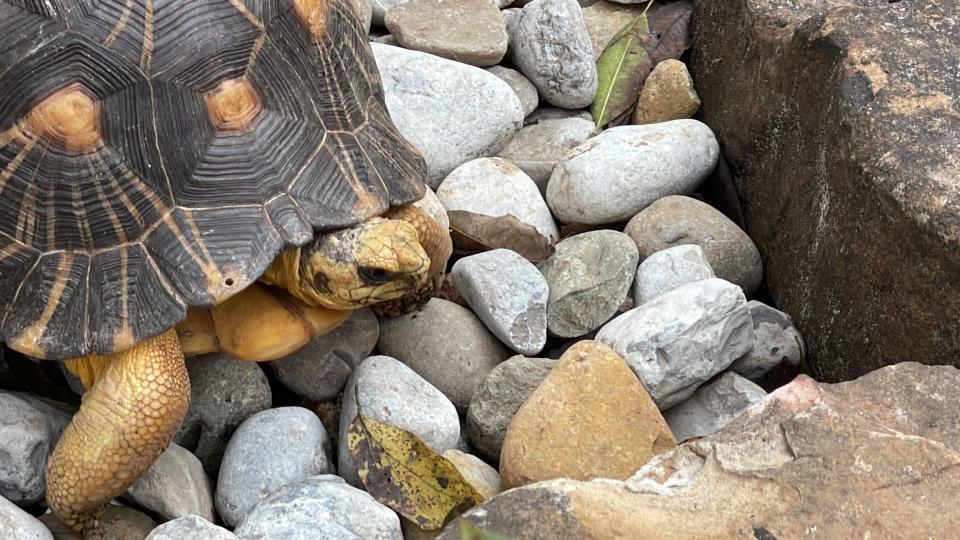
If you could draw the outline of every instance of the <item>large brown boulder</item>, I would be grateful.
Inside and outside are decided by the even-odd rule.
[[[518,540],[566,538],[699,540],[724,539],[864,538],[907,539],[951,537],[960,529],[956,502],[960,497],[960,428],[955,411],[960,399],[960,372],[956,368],[905,363],[881,369],[852,382],[820,385],[804,375],[773,393],[714,435],[688,442],[655,458],[628,480],[551,480],[514,489],[493,497],[460,518]],[[459,539],[456,521],[439,538],[445,540]]]
[[[960,365],[960,92],[960,10],[956,2],[856,0],[698,0],[693,17],[694,47],[690,67],[702,100],[701,119],[714,129],[732,168],[744,206],[747,228],[763,255],[767,284],[778,306],[793,316],[811,348],[814,370],[826,380],[846,380],[901,359]]]

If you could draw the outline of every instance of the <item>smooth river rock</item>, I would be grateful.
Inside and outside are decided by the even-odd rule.
[[[515,164],[526,173],[537,185],[541,192],[545,194],[550,177],[556,164],[574,148],[582,144],[595,134],[596,126],[592,120],[574,116],[572,117],[543,120],[523,127],[501,152],[499,156]]]
[[[690,193],[710,174],[719,159],[719,145],[710,128],[698,121],[686,119],[641,126],[620,126],[608,129],[572,150],[555,166],[549,181],[546,194],[547,202],[556,217],[562,222],[602,224],[626,221],[655,201],[665,196]]]
[[[0,391],[0,496],[16,504],[31,505],[42,500],[45,492],[45,472],[48,459],[70,419],[69,414],[32,395],[18,392]]]
[[[523,124],[524,110],[519,98],[510,86],[498,77],[482,69],[424,53],[372,42],[372,47],[383,84],[386,103],[390,116],[401,133],[423,154],[428,170],[427,183],[434,189],[446,175],[460,164],[478,157],[496,155],[513,137]]]
[[[505,27],[497,7],[488,0],[458,0],[454,2],[439,0],[412,0],[388,11],[384,19],[385,24],[399,44],[405,48],[429,53],[456,61],[476,66],[490,66],[499,63],[506,53],[508,41]]]
[[[634,305],[639,306],[667,292],[687,283],[709,278],[716,277],[701,246],[692,244],[682,244],[652,253],[643,260],[638,267],[633,287],[634,295]]]

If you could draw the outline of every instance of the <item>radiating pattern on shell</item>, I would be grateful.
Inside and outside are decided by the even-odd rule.
[[[423,162],[416,150],[399,135],[386,113],[379,77],[364,32],[346,0],[0,0],[0,337],[12,347],[38,357],[56,359],[123,349],[177,324],[188,306],[209,306],[255,281],[282,247],[304,245],[317,230],[349,226],[422,196]]]

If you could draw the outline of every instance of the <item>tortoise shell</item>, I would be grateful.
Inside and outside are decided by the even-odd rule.
[[[380,78],[364,31],[347,0],[0,0],[0,337],[13,348],[38,358],[59,359],[121,350],[172,327],[184,317],[187,307],[215,305],[256,280],[282,248],[306,244],[316,231],[350,226],[423,196],[424,163],[418,152],[400,135],[387,115]]]

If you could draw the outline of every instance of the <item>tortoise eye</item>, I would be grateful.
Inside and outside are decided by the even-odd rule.
[[[358,268],[359,277],[365,282],[369,284],[381,285],[390,281],[393,277],[393,273],[380,268],[370,267],[361,267]]]

